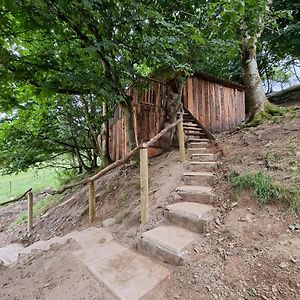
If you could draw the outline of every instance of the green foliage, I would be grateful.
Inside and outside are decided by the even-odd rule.
[[[118,206],[119,209],[124,207],[126,205],[126,201],[128,196],[126,192],[122,192],[119,197]]]
[[[35,193],[39,192],[48,187],[57,188],[58,184],[56,177],[56,171],[52,168],[46,168],[41,170],[35,169],[30,169],[26,172],[21,172],[16,175],[10,175],[0,176],[0,203],[8,200],[12,197],[16,197],[21,195],[31,187]],[[10,184],[11,186],[11,194],[10,191]]]
[[[256,173],[252,173],[241,175],[231,174],[230,179],[231,184],[236,190],[240,192],[244,190],[253,190],[260,205],[275,203],[282,203],[294,211],[298,214],[300,214],[300,192],[293,188],[282,187],[275,182],[274,181],[271,176],[263,172],[258,172]]]
[[[33,218],[40,216],[46,212],[47,210],[56,205],[60,202],[61,198],[61,195],[52,195],[54,196],[49,196],[34,203],[33,208]],[[27,221],[27,211],[22,211],[24,212],[20,213],[16,220],[14,225],[18,225],[23,223]]]

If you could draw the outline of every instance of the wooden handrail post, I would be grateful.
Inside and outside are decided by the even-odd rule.
[[[141,224],[145,224],[149,219],[149,197],[148,176],[148,149],[146,148],[141,148],[140,151],[140,180],[141,200]]]
[[[89,181],[89,222],[91,225],[94,221],[95,217],[95,206],[96,202],[95,191],[95,182],[93,181]]]
[[[183,122],[181,121],[177,126],[178,137],[179,143],[179,147],[180,161],[182,164],[185,160],[185,150],[184,133]]]
[[[30,233],[32,231],[33,227],[33,194],[30,190],[27,195],[27,208],[28,214],[27,227],[27,231]]]

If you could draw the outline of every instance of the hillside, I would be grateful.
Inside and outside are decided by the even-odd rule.
[[[217,177],[214,188],[217,196],[213,204],[218,210],[218,217],[214,219],[211,230],[190,246],[190,259],[186,265],[178,267],[168,266],[172,272],[163,289],[152,291],[157,299],[296,299],[300,292],[300,240],[296,225],[300,218],[279,201],[261,206],[252,188],[238,192],[229,182],[231,177],[260,172],[270,176],[276,184],[288,190],[298,189],[300,177],[300,118],[296,115],[254,128],[246,129],[227,135],[218,135],[218,145],[223,154],[218,168],[215,172]],[[175,190],[181,183],[181,176],[185,166],[178,163],[178,152],[174,151],[150,160],[149,168],[150,186],[151,220],[144,226],[139,226],[139,168],[133,165],[128,165],[115,170],[97,181],[97,214],[95,226],[101,226],[103,220],[114,216],[118,223],[108,228],[117,242],[135,251],[137,239],[141,233],[166,222],[163,214],[164,206],[177,200]],[[20,299],[16,286],[24,288],[22,299],[56,299],[59,290],[63,291],[65,299],[87,299],[110,299],[114,299],[112,295],[94,280],[90,273],[79,264],[72,262],[66,251],[77,247],[72,242],[62,246],[55,246],[41,255],[35,254],[31,257],[25,257],[17,264],[8,269],[4,268],[0,269],[0,299]],[[0,241],[2,245],[22,239],[23,243],[31,243],[40,239],[46,239],[88,227],[87,204],[87,187],[65,194],[59,205],[49,209],[43,216],[35,220],[33,235],[25,240],[25,224],[12,228],[10,224],[26,206],[25,202],[16,203],[0,209]],[[39,273],[40,265],[47,265],[48,277]],[[295,199],[289,209],[297,209],[300,200]],[[81,278],[85,278],[79,286],[72,284],[72,280],[77,281]],[[34,287],[27,291],[28,281],[34,281]],[[62,269],[62,260],[73,267]],[[81,288],[86,290],[85,294],[80,293]]]

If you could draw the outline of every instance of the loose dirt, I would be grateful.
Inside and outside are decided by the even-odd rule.
[[[271,205],[260,207],[251,192],[235,193],[228,182],[228,174],[233,171],[242,174],[246,172],[262,170],[274,177],[279,183],[288,186],[299,188],[300,118],[289,118],[274,124],[266,124],[253,129],[240,131],[226,137],[222,134],[218,138],[218,144],[223,152],[222,163],[216,173],[215,200],[214,205],[218,208],[219,216],[212,225],[211,231],[191,246],[189,264],[179,267],[171,267],[172,274],[161,289],[154,291],[153,299],[285,299],[294,300],[300,297],[300,235],[288,226],[298,219],[296,215],[279,205]],[[108,228],[113,234],[116,241],[134,250],[137,239],[141,232],[165,223],[163,212],[165,205],[176,201],[175,188],[181,184],[181,177],[185,166],[178,164],[178,152],[171,152],[151,160],[149,172],[150,179],[151,221],[144,226],[139,226],[139,169],[131,165],[115,170],[97,182],[97,215],[96,226],[101,226],[102,220],[115,216],[119,223]],[[70,247],[76,247],[72,243],[60,248],[56,247],[42,254],[24,258],[16,265],[10,268],[0,269],[0,299],[113,299],[111,295],[94,279],[81,264],[68,254]],[[87,227],[87,189],[83,189],[64,195],[62,202],[69,200],[66,204],[51,209],[42,217],[35,221],[35,229],[28,242],[40,239],[47,239],[55,235],[61,235],[76,229]],[[2,231],[0,238],[2,245],[19,239],[25,233],[25,224],[13,230],[7,226],[27,204],[17,203],[0,210],[0,220]]]

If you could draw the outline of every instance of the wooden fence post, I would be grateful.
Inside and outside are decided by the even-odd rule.
[[[185,150],[184,135],[183,122],[179,122],[181,123],[178,123],[177,128],[179,144],[179,147],[180,161],[182,164],[185,160]]]
[[[28,199],[27,207],[28,215],[27,228],[28,232],[31,232],[33,228],[33,194],[30,190],[27,195],[27,201]]]
[[[95,205],[96,201],[95,192],[95,182],[93,181],[89,181],[89,222],[91,225],[94,221],[95,217]]]
[[[141,224],[145,224],[149,219],[149,198],[148,177],[148,149],[146,148],[141,148],[140,151],[140,179],[141,199]]]

